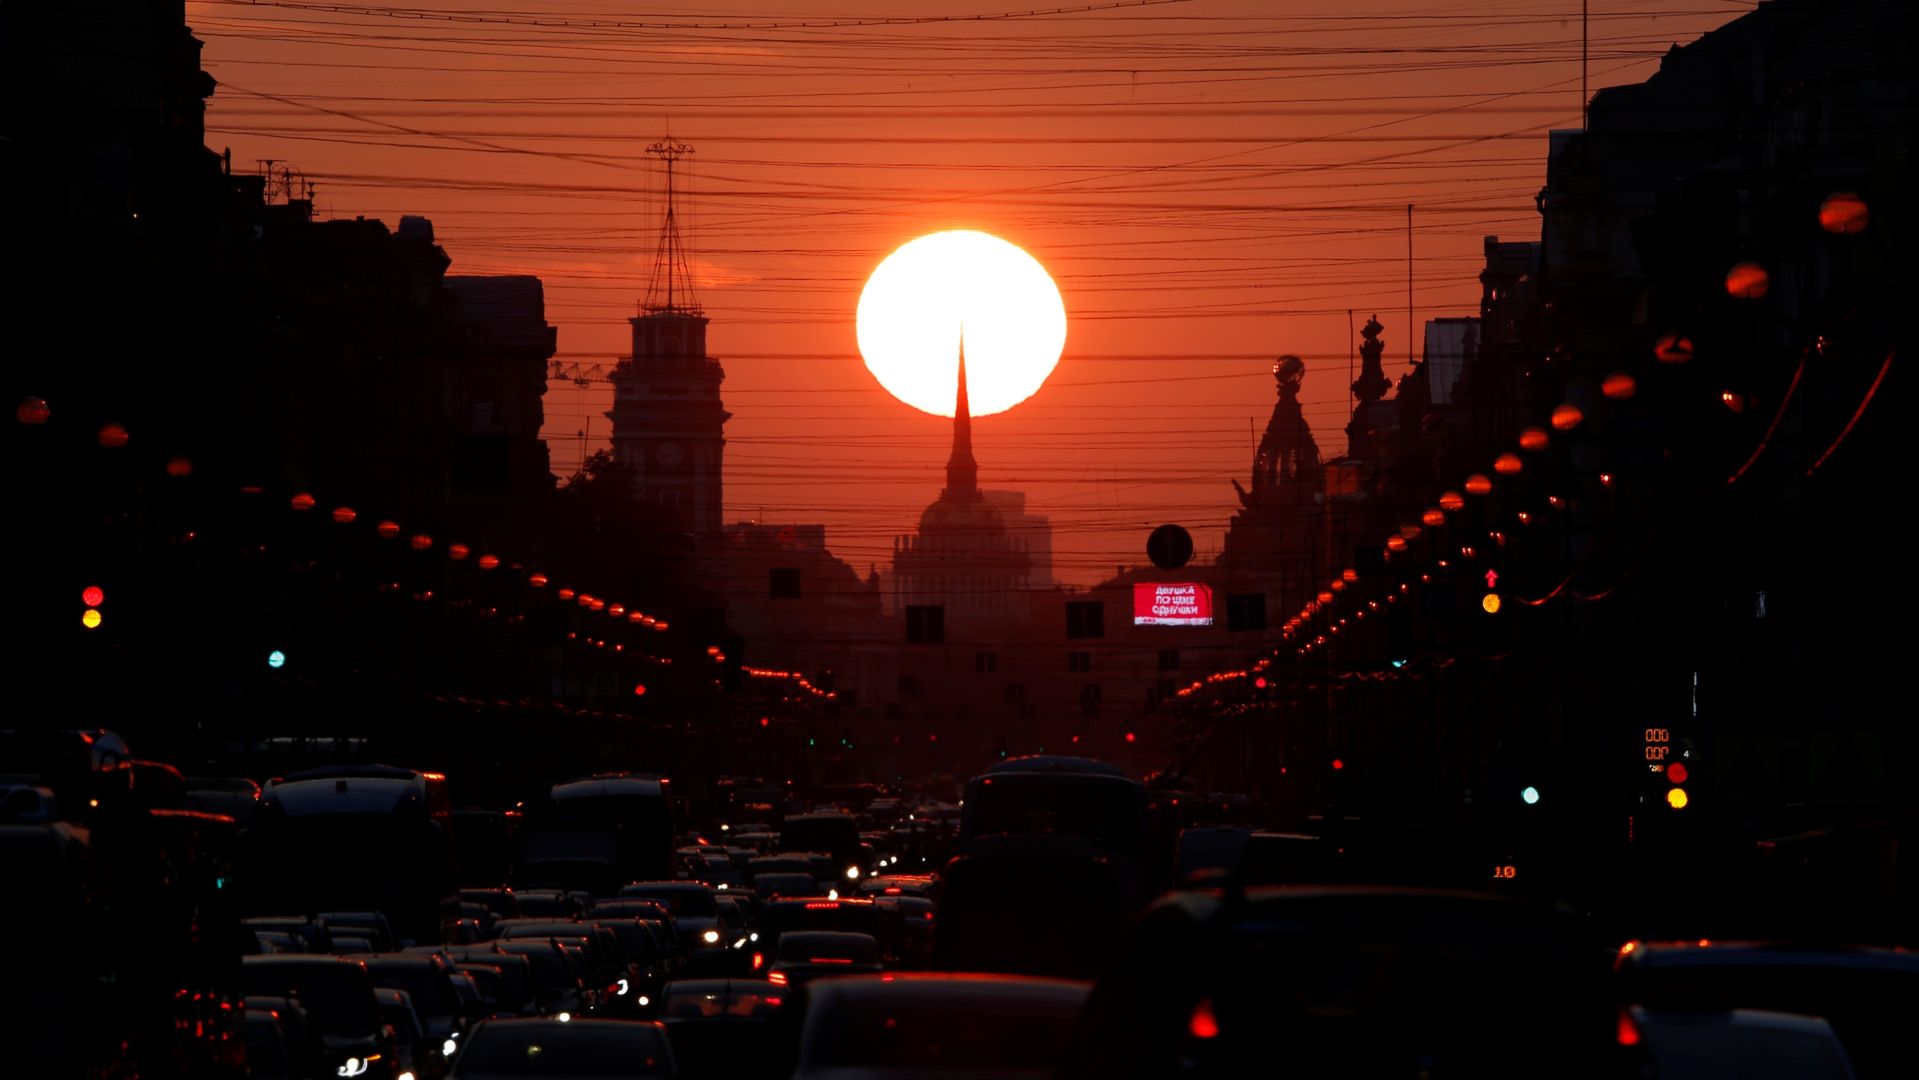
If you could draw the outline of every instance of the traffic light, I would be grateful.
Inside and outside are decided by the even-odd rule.
[[[1691,801],[1684,784],[1689,778],[1689,771],[1683,762],[1673,761],[1666,766],[1665,775],[1671,786],[1666,793],[1666,802],[1672,810],[1683,810]]]
[[[105,619],[100,609],[104,603],[104,591],[100,586],[90,585],[82,590],[81,598],[84,606],[80,619],[82,626],[89,631],[99,628]]]
[[[287,655],[283,650],[277,649],[273,649],[267,654],[266,661],[269,667],[276,670],[284,667],[287,661]]]
[[[1520,794],[1521,800],[1528,806],[1536,805],[1540,800],[1540,791],[1535,787],[1530,785],[1523,788]]]
[[[1497,590],[1498,572],[1492,569],[1487,569],[1484,574],[1486,591],[1481,602],[1482,611],[1490,615],[1495,615],[1499,613],[1503,605],[1502,599]]]

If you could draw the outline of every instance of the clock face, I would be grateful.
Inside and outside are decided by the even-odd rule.
[[[674,442],[668,441],[658,444],[655,453],[656,460],[661,464],[667,466],[674,466],[679,464],[684,456],[680,445]]]

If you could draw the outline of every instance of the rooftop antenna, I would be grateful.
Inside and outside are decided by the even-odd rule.
[[[666,168],[666,202],[653,271],[643,309],[648,314],[701,315],[702,309],[693,293],[692,280],[679,230],[676,211],[675,165],[680,158],[695,151],[693,146],[669,137],[649,146],[646,151],[663,160]]]

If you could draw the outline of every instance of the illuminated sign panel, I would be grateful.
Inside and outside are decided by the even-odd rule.
[[[1210,585],[1193,583],[1136,583],[1134,587],[1134,625],[1209,626],[1213,624],[1213,605]]]

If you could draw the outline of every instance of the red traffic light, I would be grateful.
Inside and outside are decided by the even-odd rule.
[[[104,601],[104,591],[98,586],[88,586],[83,590],[82,597],[83,604],[88,607],[100,607]]]
[[[1689,771],[1682,762],[1673,762],[1667,766],[1666,773],[1667,779],[1674,784],[1684,784],[1689,777]]]

